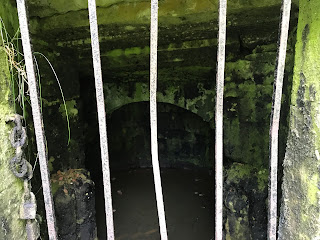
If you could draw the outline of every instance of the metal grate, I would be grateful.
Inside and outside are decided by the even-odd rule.
[[[157,56],[158,34],[158,0],[151,0],[151,22],[150,45],[150,112],[151,134],[151,150],[153,170],[155,190],[156,194],[156,198],[158,214],[161,240],[168,240],[166,225],[164,205],[163,198],[161,182],[160,170],[158,156],[158,150],[157,127],[157,106],[156,102],[157,84]]]
[[[223,236],[223,104],[224,82],[225,58],[226,32],[226,22],[227,0],[219,0],[219,24],[218,41],[217,64],[216,87],[216,98],[215,121],[215,201],[215,240],[222,240]]]
[[[278,134],[279,128],[280,114],[282,91],[284,71],[286,54],[287,43],[289,27],[290,18],[291,0],[283,0],[282,7],[281,19],[280,28],[278,47],[278,53],[275,73],[274,88],[272,105],[270,125],[270,145],[269,149],[270,169],[269,180],[268,209],[268,240],[276,240],[277,232],[277,180],[278,158]]]
[[[100,55],[99,42],[98,29],[96,9],[96,4],[95,0],[89,0],[88,4],[91,37],[92,52],[94,73],[95,81],[96,95],[99,127],[101,156],[103,176],[104,194],[105,203],[107,236],[107,240],[114,240],[114,234],[113,211],[112,204],[111,187],[110,178],[109,159],[108,148],[107,131],[106,118],[104,98],[102,76]]]
[[[33,118],[36,138],[37,148],[38,152],[42,183],[46,215],[47,224],[49,237],[50,240],[54,240],[58,239],[57,235],[54,209],[50,183],[50,175],[48,169],[48,161],[46,152],[45,139],[44,129],[42,116],[40,106],[37,84],[35,76],[33,57],[31,48],[29,32],[25,0],[17,0],[17,5],[20,28],[25,62],[28,81],[32,111]]]
[[[49,238],[51,240],[57,240],[57,235],[54,210],[50,184],[50,180],[47,162],[43,121],[40,109],[39,98],[35,76],[34,67],[29,34],[25,0],[17,0],[17,4],[22,41],[29,87],[33,118],[35,130],[40,166]],[[268,224],[268,240],[276,240],[277,210],[277,176],[278,154],[278,134],[283,80],[289,25],[291,4],[291,0],[283,0],[280,28],[278,54],[275,75],[273,99],[270,126],[270,170]],[[215,195],[216,199],[215,206],[215,240],[223,240],[223,102],[224,80],[226,35],[226,20],[227,0],[219,0],[219,23],[216,84],[215,143]],[[106,117],[103,88],[96,8],[96,4],[95,0],[88,0],[89,15],[92,49],[93,62],[96,90],[97,106],[99,126],[101,154],[105,200],[107,237],[108,240],[114,240],[114,229],[109,162]],[[157,87],[157,56],[158,34],[158,0],[151,0],[150,68],[150,113],[151,135],[151,149],[155,188],[161,239],[168,240],[162,189],[158,153],[157,130],[157,103],[156,99]]]

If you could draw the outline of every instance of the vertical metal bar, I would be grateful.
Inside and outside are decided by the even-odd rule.
[[[158,156],[157,126],[157,105],[156,101],[157,85],[157,56],[158,34],[158,0],[151,0],[151,18],[150,41],[150,113],[151,135],[151,149],[154,180],[157,206],[159,222],[161,240],[167,240],[168,238],[167,234],[165,214],[161,182],[160,170]]]
[[[96,6],[95,0],[88,0],[88,5],[91,37],[92,52],[94,72],[96,93],[99,127],[101,155],[103,176],[104,192],[105,203],[107,235],[107,240],[114,240],[114,231],[113,214],[112,201],[111,188],[110,177],[109,160],[108,147],[106,115],[105,108],[102,76],[100,54],[97,19]]]
[[[219,23],[218,44],[217,63],[216,88],[215,131],[215,195],[216,200],[215,204],[215,240],[223,240],[223,104],[224,82],[225,56],[226,32],[226,20],[227,0],[219,0]]]
[[[289,27],[290,17],[291,4],[291,0],[283,0],[282,4],[282,8],[281,21],[278,46],[279,46],[275,74],[274,88],[272,105],[270,125],[270,145],[269,149],[270,153],[269,157],[270,165],[269,185],[268,206],[268,240],[276,240],[277,234],[277,179],[278,157],[278,132],[279,128],[280,114],[282,91],[284,71]]]
[[[46,216],[49,238],[51,240],[56,240],[57,236],[54,209],[50,183],[50,177],[48,169],[47,161],[47,157],[45,143],[45,138],[43,122],[42,116],[41,114],[39,98],[37,88],[37,84],[35,76],[34,67],[33,57],[31,48],[27,17],[25,0],[17,0],[17,5],[20,28],[24,55],[27,75],[30,94],[31,105],[35,131],[39,160],[42,182],[43,193],[46,212]]]

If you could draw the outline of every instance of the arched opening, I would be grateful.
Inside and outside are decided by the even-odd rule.
[[[161,1],[163,15],[160,20],[158,72],[158,100],[166,103],[158,103],[158,127],[159,157],[162,170],[162,179],[169,238],[178,239],[212,239],[214,230],[214,185],[213,162],[214,134],[207,121],[212,124],[214,117],[216,45],[216,4],[211,1],[192,3],[196,8],[185,2],[173,5],[168,1]],[[224,118],[224,155],[230,160],[224,159],[224,229],[227,239],[266,239],[266,205],[268,174],[268,142],[269,120],[276,54],[280,4],[269,3],[249,4],[245,2],[229,7],[228,22],[225,79]],[[52,15],[45,16],[42,7],[33,6],[35,50],[49,56],[61,80],[71,121],[71,140],[68,146],[64,106],[60,99],[60,94],[51,70],[39,61],[43,80],[41,84],[42,90],[44,122],[48,142],[50,170],[59,191],[54,193],[56,199],[71,200],[66,204],[56,205],[58,227],[67,226],[57,231],[78,235],[81,226],[83,231],[92,230],[93,240],[95,228],[94,216],[97,212],[99,239],[105,239],[104,206],[102,190],[102,177],[95,93],[88,22],[79,24],[74,17],[79,15],[86,22],[83,9],[61,12],[52,9]],[[149,18],[144,16],[149,10],[149,4],[139,5],[137,14],[131,14],[131,9],[138,4],[119,0],[110,7],[100,6],[101,57],[108,125],[110,159],[111,163],[115,228],[117,239],[158,239],[158,224],[151,166],[150,145],[149,110],[148,102],[149,96]],[[294,53],[295,35],[293,28],[288,47],[282,113],[282,122],[280,132],[280,156],[284,152],[287,127],[287,115],[290,98]],[[73,183],[80,169],[87,173],[86,169],[90,170],[91,176],[84,176],[78,180],[90,180],[90,189]],[[86,216],[77,213],[73,216],[68,212],[85,209]],[[110,12],[120,18],[110,18]],[[73,190],[80,194],[74,198]],[[97,202],[94,207],[95,189]]]
[[[214,175],[212,171],[214,160],[214,133],[207,122],[194,113],[171,104],[163,103],[158,103],[158,133],[159,155],[168,231],[172,239],[209,239],[214,236],[214,198],[213,194],[214,184]],[[108,120],[108,132],[115,226],[116,239],[158,239],[158,222],[151,160],[149,106],[149,102],[138,102],[125,105],[113,112]],[[96,201],[98,233],[98,238],[105,239],[105,233],[103,191],[99,150],[99,135],[94,136],[95,141],[86,143],[86,166],[91,173],[96,185]],[[94,134],[98,134],[96,128]],[[91,126],[90,131],[94,130]]]

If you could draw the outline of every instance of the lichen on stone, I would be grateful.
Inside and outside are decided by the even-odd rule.
[[[1,142],[0,155],[1,162],[0,163],[0,226],[0,239],[8,240],[13,239],[26,239],[25,222],[19,219],[19,209],[21,202],[21,198],[23,194],[23,182],[13,175],[9,167],[9,162],[14,155],[14,150],[11,145],[8,137],[13,126],[6,124],[6,120],[14,113],[13,101],[12,96],[10,79],[7,56],[3,47],[4,46],[0,46],[0,120],[0,138]]]
[[[299,5],[299,15],[297,33],[297,42],[295,48],[296,53],[295,58],[294,74],[292,87],[290,113],[290,126],[284,163],[284,172],[282,188],[283,196],[281,204],[281,212],[279,226],[279,239],[315,239],[319,237],[320,221],[319,198],[320,194],[319,187],[319,157],[317,153],[319,146],[319,126],[317,97],[314,93],[319,91],[320,87],[318,79],[320,72],[316,66],[316,62],[320,53],[319,42],[319,19],[316,9],[320,7],[319,2],[315,1],[300,0]]]

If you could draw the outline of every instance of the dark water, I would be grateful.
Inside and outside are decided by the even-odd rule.
[[[198,170],[166,169],[161,171],[168,235],[169,239],[178,240],[207,240],[214,239],[214,197],[213,193],[214,185],[214,180],[207,170]],[[117,240],[156,240],[160,239],[153,178],[153,174],[151,169],[141,169],[137,170],[112,172],[112,185],[115,233]],[[101,185],[97,184],[96,194],[98,234],[99,239],[106,239],[104,213],[103,191]]]

